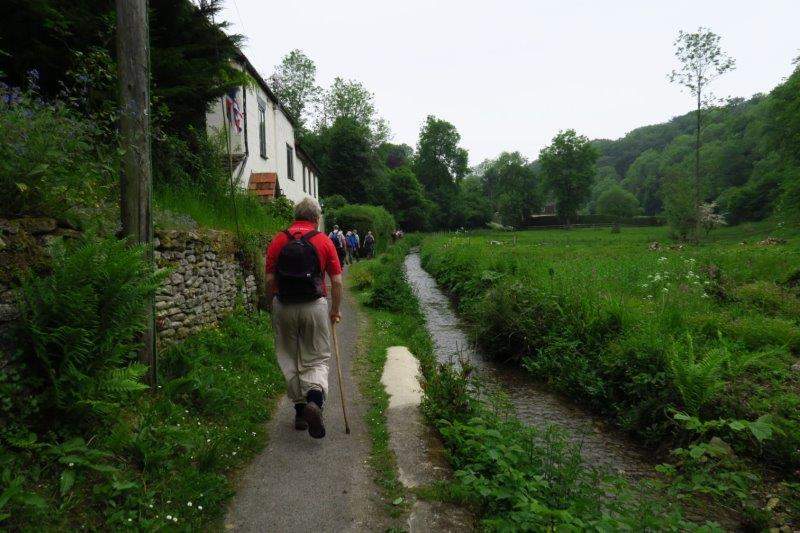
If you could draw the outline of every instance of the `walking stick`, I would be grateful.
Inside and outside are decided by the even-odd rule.
[[[350,434],[350,430],[347,415],[344,387],[342,379],[339,351],[338,341],[336,333],[336,322],[332,322],[332,333],[338,380],[341,403],[345,425],[345,430],[346,434]]]

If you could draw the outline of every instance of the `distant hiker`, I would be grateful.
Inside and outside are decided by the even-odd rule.
[[[352,231],[348,231],[346,236],[348,256],[348,263],[352,264],[355,259],[357,259],[358,246],[358,242],[357,237],[354,230],[350,230]]]
[[[352,244],[351,240],[352,232],[348,230],[345,236],[345,261],[347,265],[352,264],[351,249],[351,244]]]
[[[353,231],[353,235],[355,240],[355,255],[357,261],[361,256],[361,246],[362,248],[360,236],[357,231],[354,227]]]
[[[343,234],[339,229],[338,225],[334,225],[333,231],[329,235],[329,237],[333,243],[341,266],[345,265],[346,245],[345,238]]]
[[[286,230],[277,234],[268,247],[266,261],[267,294],[271,305],[273,327],[275,331],[275,349],[278,362],[287,382],[287,393],[295,408],[295,429],[308,431],[313,438],[325,437],[322,409],[328,386],[328,364],[331,354],[331,322],[341,321],[340,306],[342,294],[342,271],[334,240],[317,231],[321,213],[320,205],[313,198],[304,198],[295,208],[295,222]],[[330,277],[332,290],[330,308],[326,299],[325,272]]]
[[[375,239],[370,229],[364,239],[363,249],[364,251],[364,255],[367,259],[371,259],[374,255]]]

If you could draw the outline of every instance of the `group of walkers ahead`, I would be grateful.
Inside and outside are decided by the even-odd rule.
[[[328,235],[333,243],[338,255],[341,264],[351,264],[361,258],[371,258],[374,256],[375,244],[375,239],[371,231],[368,231],[362,242],[357,230],[355,229],[349,230],[346,234],[340,230],[338,225],[334,225],[333,231]]]

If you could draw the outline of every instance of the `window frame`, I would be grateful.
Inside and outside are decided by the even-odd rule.
[[[286,145],[287,165],[287,176],[289,180],[295,181],[294,172],[294,149],[291,145],[287,143]]]
[[[265,160],[268,159],[267,150],[266,127],[267,117],[266,110],[266,103],[259,98],[257,104],[258,102],[259,130],[259,145],[260,157]]]

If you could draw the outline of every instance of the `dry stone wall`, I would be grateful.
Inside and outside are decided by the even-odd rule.
[[[254,268],[238,255],[234,237],[227,232],[207,230],[195,231],[161,230],[156,232],[155,249],[156,262],[159,267],[169,269],[169,276],[157,292],[156,299],[157,326],[159,342],[163,344],[179,340],[203,328],[216,323],[239,304],[252,311],[255,307],[258,295]],[[21,272],[30,269],[40,275],[47,275],[50,269],[48,245],[58,238],[72,239],[81,235],[73,228],[49,218],[23,218],[11,220],[0,219],[0,351],[2,351],[10,326],[19,316],[15,289]]]
[[[237,259],[235,242],[231,234],[215,231],[194,232],[174,231],[159,231],[156,235],[155,257],[158,267],[170,269],[170,274],[158,291],[156,297],[156,319],[160,343],[181,339],[203,328],[216,323],[239,303],[249,310],[254,310],[257,299],[256,279],[253,272]]]

